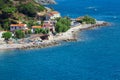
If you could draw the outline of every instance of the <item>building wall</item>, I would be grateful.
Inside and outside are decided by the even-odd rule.
[[[28,28],[24,26],[23,27],[13,26],[15,27],[10,27],[10,31],[20,30],[24,30]]]
[[[46,19],[46,20],[53,19],[60,17],[62,16],[59,14],[55,14],[52,16],[48,16],[47,14]]]

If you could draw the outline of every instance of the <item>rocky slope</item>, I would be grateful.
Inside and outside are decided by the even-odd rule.
[[[34,0],[37,2],[44,5],[49,4],[53,4],[57,3],[53,0]]]

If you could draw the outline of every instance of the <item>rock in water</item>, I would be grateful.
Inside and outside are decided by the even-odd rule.
[[[34,0],[37,2],[44,5],[51,4],[55,4],[57,3],[53,0]]]

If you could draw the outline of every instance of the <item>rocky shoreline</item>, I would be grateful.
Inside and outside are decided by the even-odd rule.
[[[43,48],[47,47],[56,46],[60,44],[61,43],[55,42],[48,42],[50,43],[42,44],[38,44],[26,46],[20,47],[22,48],[16,48],[20,50],[23,49],[21,50],[26,49],[30,49],[39,48]]]
[[[36,2],[43,5],[52,4],[56,4],[55,0],[35,0]]]
[[[27,49],[42,48],[54,46],[60,45],[62,42],[68,42],[77,41],[78,39],[78,33],[83,30],[86,30],[97,27],[105,26],[110,25],[106,22],[102,21],[99,21],[95,24],[86,24],[82,25],[84,24],[77,26],[71,28],[71,29],[64,33],[58,34],[60,35],[52,36],[54,37],[50,40],[46,40],[38,44],[29,43],[19,44],[7,44],[4,46],[0,46],[1,47],[0,50],[9,50],[13,49],[16,50],[14,49],[21,50]]]
[[[42,44],[38,45],[40,44],[36,45],[24,46],[21,48],[17,48],[20,49],[28,49],[41,48],[49,47],[54,46],[60,45],[63,41],[66,42],[70,42],[79,40],[77,38],[79,37],[77,36],[79,32],[83,30],[87,30],[95,27],[107,26],[109,24],[107,22],[103,22],[101,23],[90,25],[88,25],[88,27],[80,29],[73,31],[71,35],[73,36],[71,38],[67,38],[62,40],[56,40],[48,42],[49,43]]]

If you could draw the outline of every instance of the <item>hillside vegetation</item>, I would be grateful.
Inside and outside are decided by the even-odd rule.
[[[0,29],[9,30],[9,25],[13,23],[24,22],[29,22],[30,19],[35,20],[35,17],[37,12],[41,12],[41,11],[45,10],[44,6],[41,5],[37,3],[33,0],[0,0]]]

